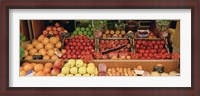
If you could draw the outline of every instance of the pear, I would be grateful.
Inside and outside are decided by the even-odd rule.
[[[92,74],[94,74],[95,70],[95,68],[93,67],[87,67],[87,73]]]
[[[91,67],[95,67],[94,63],[90,63],[86,66]]]
[[[66,66],[65,66],[61,69],[61,73],[65,74],[69,74],[70,68]]]
[[[70,69],[70,73],[73,74],[77,74],[78,72],[78,68],[77,67],[73,67]]]
[[[80,59],[76,61],[76,67],[82,67],[84,64],[82,60]]]
[[[65,74],[61,73],[56,76],[65,76]]]
[[[65,76],[73,76],[73,74],[68,74]]]
[[[73,76],[83,76],[80,74],[76,74]]]
[[[76,61],[74,59],[70,59],[69,61],[68,59],[68,62],[70,66],[70,67],[74,67]]]
[[[78,71],[80,74],[85,74],[86,72],[86,67],[80,67]]]
[[[90,76],[90,74],[83,74],[83,76]]]

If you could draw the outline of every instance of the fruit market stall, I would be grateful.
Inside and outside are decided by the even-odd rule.
[[[180,67],[180,40],[173,37],[180,37],[180,25],[178,25],[180,21],[160,20],[89,20],[20,20],[20,28],[21,32],[20,37],[20,76],[180,76]]]

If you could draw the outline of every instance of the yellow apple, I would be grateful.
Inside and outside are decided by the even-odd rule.
[[[80,74],[76,74],[73,76],[83,76]]]
[[[77,74],[78,72],[78,68],[77,67],[73,67],[70,69],[70,73],[73,74]]]
[[[86,72],[86,67],[80,67],[78,70],[79,73],[81,74],[85,74]]]
[[[95,67],[94,63],[90,63],[86,66],[91,67]]]
[[[94,74],[95,70],[95,67],[87,67],[87,73],[92,74]]]
[[[76,60],[76,67],[82,67],[84,63],[83,62],[80,58],[79,60]]]
[[[61,73],[65,74],[69,74],[70,68],[66,66],[65,66],[61,69]]]
[[[56,76],[65,76],[65,74],[61,73]]]

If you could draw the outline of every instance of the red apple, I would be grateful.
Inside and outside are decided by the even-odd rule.
[[[104,44],[106,42],[104,40],[100,40],[100,44]]]
[[[158,49],[158,45],[154,45],[154,48],[157,49]]]
[[[140,45],[142,42],[141,40],[138,40],[137,43],[138,44]]]
[[[161,44],[160,41],[156,41],[156,44],[159,45]]]
[[[161,44],[164,45],[165,43],[164,39],[163,41],[162,39]]]
[[[139,44],[136,44],[136,45],[137,50],[140,46]]]
[[[163,45],[159,45],[159,48],[162,49],[163,49]]]

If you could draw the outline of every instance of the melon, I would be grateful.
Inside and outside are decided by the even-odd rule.
[[[39,50],[43,48],[44,47],[42,43],[38,43],[35,47],[38,51]]]
[[[55,48],[54,47],[54,45],[50,43],[46,43],[48,44],[45,44],[45,49],[48,50]]]
[[[33,40],[32,43],[32,44],[34,47],[40,42],[37,40]]]
[[[57,42],[59,43],[56,43],[55,47],[56,45],[56,48],[61,48],[61,44],[62,46],[61,42]]]
[[[30,51],[29,49],[29,53],[31,56],[36,54],[37,52],[38,51],[34,48],[33,47]]]
[[[45,54],[47,53],[45,49],[40,49],[39,52],[39,54],[43,55],[47,55]]]
[[[51,56],[52,61],[53,60],[55,60],[59,59],[57,55],[55,55]]]
[[[53,56],[54,54],[54,50],[50,49],[52,50],[48,50],[47,53],[48,56]]]
[[[52,44],[56,44],[58,41],[59,40],[55,37],[51,37],[49,40],[50,43]]]
[[[28,56],[29,55],[28,50],[24,50],[24,56]]]
[[[42,44],[44,44],[44,45],[48,43],[49,43],[49,39],[45,37],[43,41],[42,40]]]
[[[33,48],[33,45],[29,44],[27,44],[25,48],[27,50],[29,50]]]
[[[38,37],[38,41],[41,42],[42,42],[42,40],[46,37],[43,35],[41,35]]]
[[[33,59],[32,56],[27,56],[26,55],[25,60],[32,60]]]
[[[43,60],[50,60],[50,56],[46,55],[44,55],[43,58]]]

